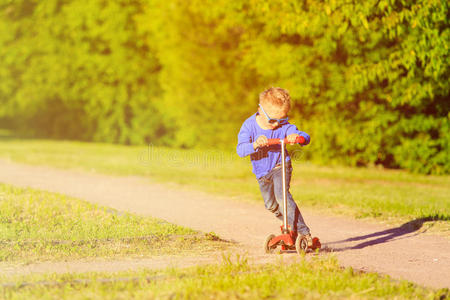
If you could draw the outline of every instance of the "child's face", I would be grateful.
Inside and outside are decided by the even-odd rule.
[[[262,119],[265,123],[266,126],[271,129],[274,129],[281,125],[280,122],[269,122],[269,118],[274,119],[282,119],[287,118],[288,112],[284,107],[266,103],[264,104],[260,104],[259,112],[260,114],[263,118]]]

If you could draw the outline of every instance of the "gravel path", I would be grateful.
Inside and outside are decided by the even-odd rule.
[[[263,203],[257,204],[244,203],[229,198],[191,190],[173,185],[156,183],[147,178],[137,177],[117,177],[50,168],[41,166],[32,166],[0,160],[0,182],[25,187],[30,187],[65,194],[123,211],[152,216],[205,232],[214,232],[222,238],[239,243],[238,252],[247,253],[250,261],[260,262],[277,260],[280,255],[267,255],[263,253],[262,246],[267,234],[279,232],[279,222],[264,209]],[[336,216],[323,215],[310,210],[302,209],[300,204],[300,208],[313,234],[321,238],[322,244],[335,252],[342,266],[351,266],[356,269],[388,274],[394,278],[408,280],[422,285],[439,288],[450,287],[450,239],[421,233],[421,219],[395,228]],[[23,267],[0,263],[0,272],[12,274],[21,270],[27,273],[52,270],[53,272],[105,270],[121,270],[125,268],[148,267],[154,265],[191,265],[196,262],[208,262],[220,258],[187,258],[184,262],[178,258],[160,258],[137,261],[129,260],[113,262],[82,262],[72,265],[68,263],[44,263]],[[283,259],[292,260],[298,259],[297,254],[282,254]]]

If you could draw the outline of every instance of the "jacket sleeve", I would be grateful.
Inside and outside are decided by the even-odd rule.
[[[302,131],[299,131],[295,125],[293,124],[289,124],[286,132],[286,136],[290,135],[291,134],[295,133],[305,138],[305,142],[302,146],[308,145],[310,142],[310,136],[306,133]]]
[[[254,153],[256,152],[253,147],[253,142],[251,137],[249,128],[245,125],[247,124],[245,122],[242,126],[238,135],[237,153],[240,157],[244,157]]]

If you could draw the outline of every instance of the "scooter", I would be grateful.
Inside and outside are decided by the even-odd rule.
[[[286,170],[285,149],[287,141],[286,139],[268,139],[269,145],[281,145],[282,173],[283,195],[283,224],[281,227],[281,235],[275,236],[277,235],[272,234],[267,237],[264,246],[265,253],[273,253],[279,245],[282,251],[291,250],[296,250],[298,254],[306,253],[310,250],[313,251],[322,247],[320,241],[316,236],[312,240],[312,246],[309,247],[306,238],[297,238],[297,232],[291,230],[290,226],[287,223],[287,197]],[[302,144],[305,140],[302,136],[298,136],[296,142]]]

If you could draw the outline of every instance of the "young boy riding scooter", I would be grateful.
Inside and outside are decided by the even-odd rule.
[[[280,145],[269,145],[269,139],[282,139],[286,138],[286,142],[290,144],[299,143],[306,146],[310,141],[310,136],[306,133],[298,130],[296,126],[288,122],[288,114],[290,110],[290,97],[289,92],[281,88],[270,88],[259,94],[259,107],[257,112],[244,121],[238,135],[238,139],[237,152],[239,156],[244,157],[250,155],[253,171],[256,176],[265,205],[266,209],[274,213],[277,218],[283,221],[283,211],[282,207],[283,199],[283,190]],[[298,233],[298,238],[305,239],[310,247],[314,244],[309,229],[305,223],[301,214],[289,190],[289,185],[292,172],[292,166],[290,158],[286,150],[286,166],[287,222],[291,230]]]

